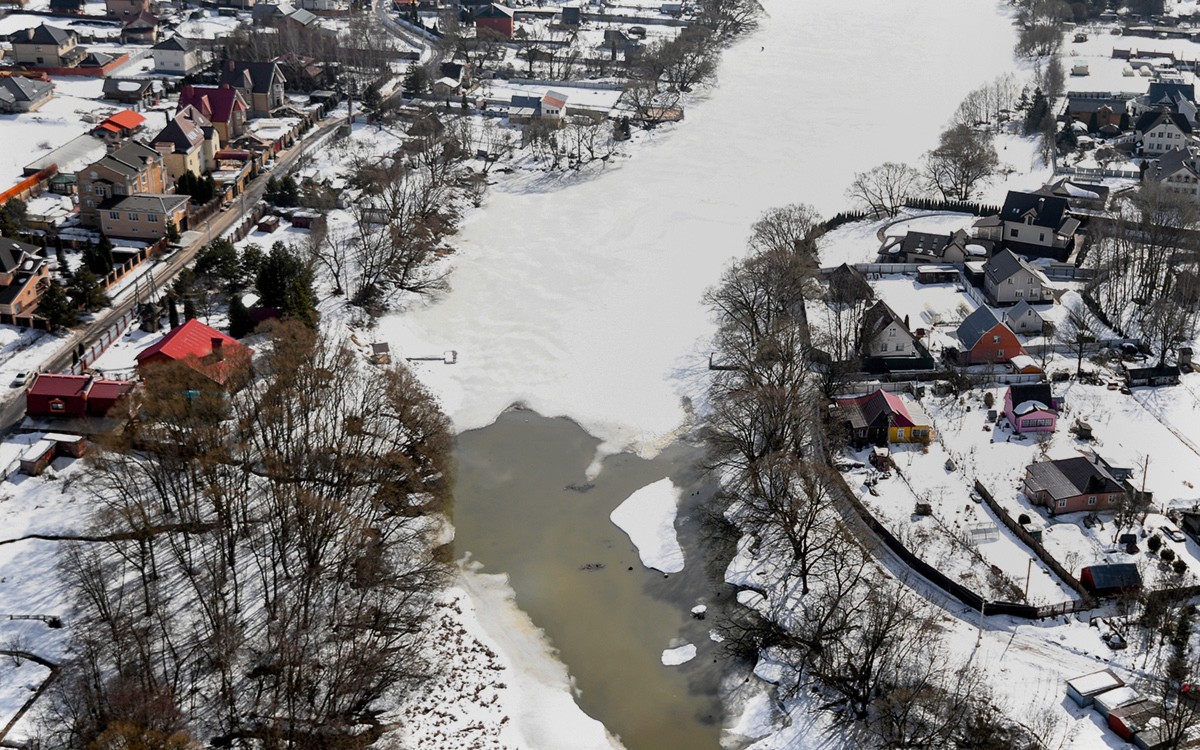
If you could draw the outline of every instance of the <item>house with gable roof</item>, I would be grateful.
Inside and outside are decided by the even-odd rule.
[[[224,386],[235,373],[248,365],[253,350],[231,337],[193,318],[174,329],[153,345],[136,355],[137,367],[144,377],[153,376],[156,365],[173,362],[182,362],[209,381]]]
[[[43,105],[52,97],[55,87],[52,82],[33,79],[20,76],[7,76],[0,79],[0,112],[11,113],[31,112]]]
[[[70,68],[79,66],[87,54],[85,49],[79,46],[79,35],[72,30],[55,27],[43,23],[37,27],[23,30],[10,36],[14,61],[18,65],[49,68]]]
[[[214,125],[190,104],[179,110],[168,122],[165,128],[149,141],[163,155],[166,171],[176,180],[188,173],[198,176],[215,169],[216,163],[216,153],[220,150],[222,141]]]
[[[158,41],[159,25],[159,19],[147,10],[142,10],[127,21],[122,28],[120,39],[123,44],[153,44]]]
[[[173,224],[181,231],[186,230],[188,196],[171,194],[151,194],[147,193],[111,199],[100,205],[100,219],[104,233],[109,236],[154,242],[166,236],[168,224]]]
[[[989,308],[981,306],[961,323],[955,333],[960,345],[957,354],[958,363],[963,365],[1007,363],[1015,356],[1027,354],[1016,336],[1005,324],[998,320]]]
[[[987,249],[979,245],[961,228],[948,235],[910,231],[901,238],[889,237],[880,250],[880,255],[887,258],[887,262],[960,264],[972,259],[980,259],[987,254]]]
[[[220,84],[227,84],[239,90],[243,99],[249,106],[250,116],[255,118],[270,117],[274,110],[285,104],[285,88],[287,80],[277,62],[241,62],[229,60],[225,62],[221,70]]]
[[[1137,144],[1138,155],[1156,156],[1178,148],[1186,148],[1193,129],[1188,117],[1179,113],[1158,109],[1146,112],[1139,117],[1134,127]]]
[[[176,34],[154,45],[151,52],[154,62],[154,73],[165,74],[187,76],[197,72],[206,64],[206,56],[196,41]]]
[[[1020,301],[1035,303],[1050,301],[1052,297],[1047,280],[1042,273],[1008,249],[1004,249],[992,257],[984,266],[984,290],[991,301],[998,306],[1014,304]]]
[[[920,406],[907,395],[878,390],[871,394],[857,397],[835,399],[831,416],[847,426],[851,442],[858,447],[870,444],[881,445],[891,443],[928,442],[933,434],[932,421]]]
[[[1033,463],[1027,466],[1023,487],[1023,492],[1030,502],[1047,507],[1052,515],[1082,511],[1100,511],[1113,509],[1126,495],[1125,489],[1102,462],[1091,457],[1080,456],[1066,459]]]
[[[217,86],[199,86],[187,85],[182,88],[178,102],[177,113],[189,105],[206,118],[217,130],[223,142],[229,142],[242,135],[245,131],[249,107],[240,90],[228,84]]]
[[[114,78],[106,78],[102,86],[102,91],[104,99],[134,106],[146,105],[152,103],[156,97],[156,81],[148,78],[138,79]]]
[[[473,17],[477,36],[486,33],[497,34],[507,39],[511,39],[514,34],[514,13],[512,9],[498,4],[492,3],[476,10]]]
[[[1171,150],[1152,161],[1144,173],[1144,181],[1159,183],[1171,192],[1187,196],[1194,202],[1200,201],[1200,167],[1195,156],[1188,149],[1179,148]]]
[[[1040,333],[1043,329],[1045,322],[1040,313],[1025,300],[1021,300],[1014,306],[1005,310],[1003,317],[1004,323],[1014,332],[1024,334],[1033,334]]]
[[[45,258],[41,257],[41,248],[6,237],[0,237],[0,313],[12,315],[29,315],[35,308],[40,298],[52,282],[49,277],[49,266]]]
[[[1009,191],[1000,214],[980,219],[974,226],[979,238],[991,240],[1021,255],[1066,261],[1075,245],[1075,235],[1080,226],[1080,221],[1069,214],[1069,202],[1063,197],[1013,191]]]
[[[859,353],[864,371],[872,373],[934,369],[935,362],[921,342],[909,329],[907,322],[900,318],[882,299],[863,313],[862,323],[858,333]]]
[[[153,148],[137,142],[130,141],[79,172],[76,177],[80,199],[80,220],[83,226],[94,228],[101,226],[100,218],[101,204],[108,200],[143,193],[164,193],[167,183],[162,155]]]
[[[1006,392],[1003,412],[1014,431],[1019,434],[1031,432],[1054,432],[1060,407],[1060,400],[1053,397],[1049,382],[1036,383],[1011,385]]]
[[[146,118],[139,113],[126,109],[113,114],[97,125],[90,133],[95,136],[113,144],[129,138],[143,131]]]

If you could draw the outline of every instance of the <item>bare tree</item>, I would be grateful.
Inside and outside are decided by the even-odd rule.
[[[877,216],[895,216],[903,206],[905,202],[914,196],[920,186],[920,174],[909,165],[891,162],[887,162],[866,172],[856,174],[846,192],[846,197],[857,206]]]
[[[991,135],[960,124],[951,127],[940,135],[939,146],[925,155],[924,173],[932,188],[938,190],[946,200],[969,200],[981,184],[989,179],[999,167],[999,159],[994,147]]]
[[[791,204],[766,210],[751,227],[750,248],[757,252],[795,252],[815,264],[818,258],[820,237],[823,232],[820,215],[812,206],[805,204]]]

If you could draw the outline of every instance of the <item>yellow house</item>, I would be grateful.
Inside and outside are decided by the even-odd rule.
[[[878,390],[869,395],[835,400],[835,415],[848,427],[851,441],[857,445],[887,443],[928,443],[934,435],[931,419],[918,404],[906,395],[889,393],[882,390]]]
[[[220,149],[220,136],[211,122],[191,105],[182,108],[151,141],[155,149],[163,154],[167,171],[175,180],[190,172],[198,176],[214,170],[216,163],[216,154]]]

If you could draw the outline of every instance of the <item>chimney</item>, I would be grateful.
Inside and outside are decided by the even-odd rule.
[[[223,358],[223,340],[215,337],[211,339],[211,346],[212,352],[219,359]]]

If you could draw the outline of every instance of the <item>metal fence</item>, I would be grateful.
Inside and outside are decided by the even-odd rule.
[[[81,375],[116,341],[129,329],[136,317],[135,311],[132,309],[127,311],[108,329],[103,332],[98,340],[83,352],[76,352],[76,362],[62,374]]]

